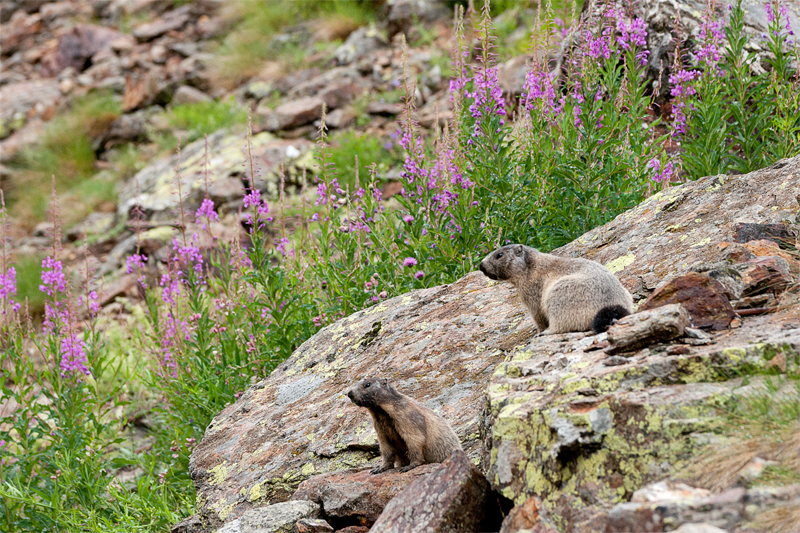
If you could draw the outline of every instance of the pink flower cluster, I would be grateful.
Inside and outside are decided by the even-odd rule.
[[[66,292],[66,279],[63,271],[63,267],[61,261],[57,261],[48,256],[42,262],[43,271],[41,276],[42,282],[39,287],[40,291],[44,292],[49,296],[53,296],[55,292]]]
[[[73,373],[79,373],[87,376],[91,374],[87,367],[88,363],[87,357],[85,352],[86,344],[77,334],[71,334],[63,337],[61,341],[61,363],[60,361],[61,376],[64,377],[68,374]]]
[[[0,305],[3,307],[0,310],[4,315],[6,311],[5,301],[10,301],[10,307],[12,312],[17,312],[20,308],[20,304],[11,300],[11,296],[16,295],[17,291],[16,271],[14,267],[8,267],[5,273],[0,271]]]
[[[670,161],[665,164],[662,171],[661,166],[661,162],[656,157],[646,164],[647,168],[653,169],[655,173],[652,177],[653,181],[660,183],[663,182],[667,182],[674,176],[674,164]]]
[[[691,104],[688,100],[689,97],[697,94],[693,84],[700,75],[699,71],[691,71],[683,69],[669,76],[669,81],[672,86],[671,94],[674,98],[672,105],[672,109],[674,118],[672,127],[675,136],[686,134],[687,130],[688,113],[692,108]]]

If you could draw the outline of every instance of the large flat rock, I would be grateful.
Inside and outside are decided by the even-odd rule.
[[[247,390],[239,400],[218,414],[193,454],[190,466],[198,492],[198,510],[213,526],[235,518],[248,509],[288,498],[302,481],[315,474],[363,466],[371,461],[377,465],[377,440],[367,411],[352,404],[344,394],[351,385],[366,376],[385,376],[392,380],[397,388],[445,417],[453,426],[470,458],[476,463],[480,455],[480,423],[488,381],[506,351],[531,336],[535,326],[507,287],[490,283],[482,274],[474,273],[452,284],[408,293],[352,315],[325,328],[309,340],[265,380]]]

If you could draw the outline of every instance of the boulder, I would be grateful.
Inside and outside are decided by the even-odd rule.
[[[314,501],[322,507],[326,517],[332,520],[356,522],[362,525],[371,526],[382,512],[389,501],[413,482],[437,469],[439,465],[424,465],[407,472],[399,472],[392,470],[376,475],[370,474],[370,469],[350,470],[314,476],[302,482],[292,497],[294,499]]]
[[[384,8],[386,13],[387,27],[390,37],[400,33],[407,34],[412,29],[414,24],[421,22],[430,22],[440,18],[446,18],[452,15],[444,3],[438,0],[388,0]]]
[[[268,502],[286,500],[311,476],[378,464],[378,448],[370,417],[344,397],[345,390],[365,375],[387,376],[402,391],[435,410],[451,423],[471,461],[478,461],[492,488],[520,507],[533,498],[544,526],[580,533],[614,530],[607,525],[630,506],[638,514],[627,523],[640,525],[680,515],[669,527],[706,522],[721,528],[741,524],[752,516],[736,509],[785,505],[795,497],[751,494],[704,502],[702,509],[678,504],[674,515],[648,503],[628,502],[640,488],[668,478],[702,454],[720,423],[718,405],[734,393],[747,393],[763,372],[800,372],[800,330],[797,326],[798,295],[784,292],[785,305],[769,315],[744,316],[733,330],[701,332],[687,327],[679,344],[664,342],[626,352],[627,357],[609,356],[605,336],[581,332],[534,337],[535,326],[510,287],[473,273],[449,285],[414,291],[352,314],[320,330],[265,379],[246,390],[240,399],[217,414],[190,458],[190,470],[197,489],[199,517],[212,529]],[[588,257],[608,266],[641,299],[664,281],[693,271],[699,265],[727,263],[725,243],[731,243],[736,223],[783,224],[797,232],[795,190],[800,168],[800,156],[744,176],[714,176],[662,191],[602,227],[594,229],[554,254]],[[721,525],[703,509],[719,509],[726,522]],[[418,484],[432,487],[447,476],[431,476]],[[410,514],[426,509],[415,502],[404,509]]]
[[[177,155],[160,158],[143,169],[120,188],[118,210],[119,216],[127,216],[137,203],[145,213],[164,222],[175,220],[171,212],[179,206],[176,182],[175,171]],[[305,139],[285,140],[277,139],[267,132],[252,136],[251,143],[254,167],[261,169],[256,181],[256,187],[272,195],[277,195],[281,165],[285,166],[287,185],[291,186],[299,183],[303,167],[311,167],[314,163],[310,153],[311,143]],[[247,141],[245,134],[233,134],[223,130],[208,136],[209,151],[208,174],[210,178],[209,191],[219,192],[214,184],[216,180],[226,180],[235,176],[241,182],[242,164],[246,161]],[[182,148],[181,163],[182,191],[185,209],[196,209],[205,194],[205,140],[201,139]],[[227,197],[235,187],[228,187],[223,196]]]
[[[192,5],[184,5],[167,13],[155,21],[139,25],[133,29],[133,34],[135,38],[141,42],[145,42],[150,41],[172,30],[176,30],[181,28],[189,21]]]
[[[495,367],[515,345],[523,342],[536,331],[532,320],[513,297],[509,287],[490,283],[481,273],[474,273],[450,285],[422,290],[387,300],[343,319],[319,331],[264,380],[245,391],[240,399],[217,415],[192,455],[190,466],[201,504],[197,511],[213,526],[236,517],[254,506],[289,498],[301,482],[315,475],[379,463],[379,450],[370,415],[344,396],[349,387],[366,375],[388,376],[402,393],[408,394],[446,418],[457,433],[468,456],[475,461],[480,455],[481,414],[485,404],[484,392]]]
[[[496,531],[501,525],[503,514],[498,498],[483,475],[469,460],[465,453],[458,450],[428,475],[415,481],[393,499],[389,503],[371,529],[385,533],[413,533],[423,531],[433,533],[470,533],[478,531]]]
[[[308,124],[321,117],[324,104],[326,103],[319,97],[304,97],[296,100],[286,102],[277,107],[273,112],[266,115],[266,121],[265,126],[267,131],[278,131],[290,129]]]
[[[51,79],[43,79],[34,81],[27,81],[0,86],[0,125],[0,139],[7,137],[13,132],[21,128],[31,117],[41,115],[47,110],[53,108],[58,104],[62,97],[57,80]]]
[[[681,304],[688,312],[691,319],[691,325],[698,328],[710,328],[718,330],[727,328],[735,316],[735,312],[730,303],[730,299],[734,297],[727,291],[724,285],[709,275],[695,272],[690,272],[670,280],[664,285],[660,287],[641,304],[638,309],[644,311],[671,304]]]
[[[175,105],[194,104],[198,103],[209,102],[213,100],[213,98],[207,94],[193,87],[184,85],[178,87],[173,96],[170,104]]]
[[[309,501],[296,500],[269,505],[251,510],[246,513],[240,518],[230,522],[216,532],[219,533],[292,533],[295,523],[299,520],[309,518],[319,518],[320,512],[318,505]]]
[[[334,55],[339,65],[347,65],[365,59],[367,55],[388,44],[375,28],[371,27],[362,27],[351,33],[342,45],[337,48]]]
[[[607,336],[610,346],[605,352],[612,354],[636,350],[658,342],[668,341],[683,335],[690,322],[689,314],[679,302],[660,306],[652,310],[645,310],[622,318],[608,329]]]
[[[111,52],[111,43],[119,39],[124,38],[124,34],[112,29],[100,26],[88,24],[77,24],[69,31],[61,35],[54,50],[42,59],[44,76],[54,76],[70,66],[78,72],[84,71],[91,63],[91,58],[102,51]]]

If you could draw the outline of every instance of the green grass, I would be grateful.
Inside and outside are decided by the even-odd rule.
[[[256,75],[263,68],[264,62],[278,59],[286,67],[298,66],[300,53],[297,49],[302,43],[288,43],[278,46],[270,43],[272,36],[305,20],[319,19],[318,30],[332,40],[359,26],[374,21],[376,5],[371,1],[339,0],[322,1],[314,0],[276,0],[266,1],[236,0],[228,3],[226,7],[228,18],[238,21],[231,33],[224,39],[217,53],[218,59],[212,67],[216,83],[231,88]]]
[[[17,293],[16,297],[17,301],[22,302],[24,307],[26,299],[29,310],[32,316],[39,316],[43,315],[46,295],[38,289],[41,282],[41,265],[43,257],[38,255],[18,255],[14,266],[17,274]]]
[[[341,186],[349,186],[352,192],[355,182],[355,155],[358,155],[359,179],[362,186],[369,180],[369,168],[373,163],[377,165],[378,177],[382,178],[391,167],[402,164],[403,159],[401,150],[396,141],[392,143],[391,149],[385,146],[386,141],[375,136],[351,131],[331,137],[330,144],[331,161],[338,172],[337,176]]]
[[[206,134],[210,134],[222,128],[227,128],[248,123],[246,110],[238,106],[232,100],[227,102],[219,101],[212,101],[174,106],[165,113],[170,126],[188,132],[183,140],[185,144],[201,138]]]
[[[10,165],[17,172],[9,192],[9,211],[19,220],[25,221],[31,226],[45,218],[51,190],[51,180],[54,176],[58,192],[79,192],[79,205],[62,210],[63,220],[66,226],[78,220],[77,216],[91,210],[102,202],[108,200],[107,188],[88,185],[81,189],[83,182],[90,179],[96,172],[95,165],[96,157],[93,147],[94,142],[121,113],[121,102],[119,97],[109,93],[96,92],[77,99],[68,109],[50,122],[40,143],[25,148]],[[93,196],[96,191],[100,196]]]

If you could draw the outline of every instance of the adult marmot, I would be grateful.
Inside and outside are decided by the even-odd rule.
[[[445,419],[409,397],[400,393],[384,378],[367,378],[360,382],[346,394],[357,405],[368,409],[372,417],[383,461],[382,465],[372,470],[372,475],[400,466],[400,472],[405,472],[423,464],[443,462],[453,451],[462,449],[457,436]]]
[[[560,257],[540,252],[533,248],[519,244],[503,246],[488,255],[480,262],[480,270],[491,279],[511,282],[517,289],[524,305],[528,308],[541,335],[578,331],[592,330],[596,333],[605,331],[614,320],[630,314],[633,308],[632,298],[613,273],[598,263],[585,259]]]

